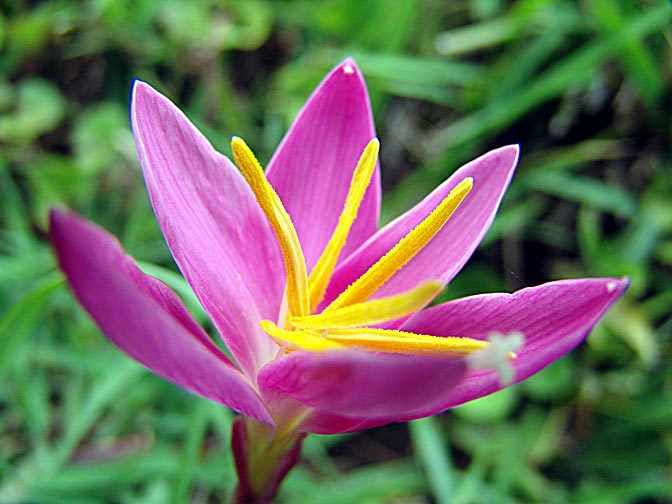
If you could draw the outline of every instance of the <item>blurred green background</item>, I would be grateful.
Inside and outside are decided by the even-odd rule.
[[[241,135],[266,162],[306,98],[328,70],[347,55],[353,55],[368,81],[382,149],[385,221],[404,211],[467,160],[506,143],[521,143],[522,161],[493,228],[467,267],[450,286],[445,296],[514,289],[564,277],[630,275],[632,287],[581,348],[525,383],[433,418],[350,435],[307,438],[302,464],[287,479],[280,502],[343,503],[672,503],[672,372],[670,367],[672,322],[672,90],[672,5],[665,0],[282,1],[92,0],[2,1],[0,16],[0,503],[215,503],[228,496],[236,484],[228,444],[232,412],[155,378],[106,342],[63,284],[47,240],[46,215],[52,205],[68,206],[112,231],[146,268],[177,290],[203,318],[172,262],[153,217],[141,177],[127,117],[131,79],[145,79],[180,105],[218,148],[227,154],[230,135]]]

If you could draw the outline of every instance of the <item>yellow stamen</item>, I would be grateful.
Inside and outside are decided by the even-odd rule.
[[[312,312],[322,300],[337,261],[346,241],[348,234],[357,215],[362,200],[372,177],[379,149],[379,143],[377,139],[372,139],[363,152],[353,174],[349,191],[347,195],[343,211],[339,217],[338,223],[327,245],[312,271],[309,277],[309,287]]]
[[[299,350],[320,351],[331,349],[345,348],[345,346],[337,342],[329,340],[321,336],[317,333],[295,330],[294,331],[282,329],[270,321],[262,321],[260,324],[263,330],[277,343],[287,351]]]
[[[490,342],[460,337],[442,337],[392,330],[364,327],[408,316],[421,308],[439,293],[442,286],[438,281],[426,282],[409,291],[381,299],[368,301],[370,297],[400,269],[406,265],[440,230],[472,188],[472,179],[468,178],[459,183],[435,209],[320,314],[310,315],[321,302],[373,174],[379,148],[378,140],[374,139],[367,145],[355,169],[344,207],[332,236],[308,278],[305,260],[295,228],[279,197],[264,175],[262,168],[252,152],[242,139],[234,137],[232,147],[235,160],[273,229],[282,251],[287,277],[286,306],[290,313],[281,316],[279,324],[284,320],[289,324],[287,330],[267,320],[261,322],[262,329],[287,353],[296,350],[321,351],[343,349],[350,347],[377,352],[461,358],[488,347]],[[481,352],[475,362],[490,355]]]
[[[291,318],[290,322],[292,326],[298,329],[304,329],[321,330],[373,325],[399,318],[415,313],[433,299],[442,290],[442,285],[437,282],[426,282],[412,290],[398,295],[355,304],[333,310],[320,314]]]
[[[458,358],[466,356],[477,350],[488,347],[488,342],[471,338],[453,337],[444,337],[419,334],[401,331],[371,328],[354,328],[352,329],[336,329],[328,332],[326,338],[331,341],[372,351],[404,354],[453,356]]]
[[[244,141],[238,137],[233,137],[231,145],[235,161],[254,194],[260,206],[267,217],[274,231],[280,245],[285,265],[287,276],[286,294],[291,315],[297,316],[308,315],[310,311],[310,305],[306,267],[303,252],[294,226],[279,197],[264,175],[263,170],[256,158]]]
[[[473,180],[469,177],[460,182],[440,204],[419,224],[403,238],[386,254],[343,292],[324,311],[328,311],[365,301],[400,269],[405,265],[438,233],[472,188]]]

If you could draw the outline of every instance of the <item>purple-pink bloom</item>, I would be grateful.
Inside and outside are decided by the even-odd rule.
[[[355,430],[432,415],[502,388],[497,370],[470,368],[467,359],[448,354],[378,352],[352,345],[344,349],[316,351],[299,347],[288,351],[259,326],[263,320],[282,324],[281,310],[286,309],[287,274],[277,236],[243,176],[229,159],[216,151],[175,105],[144,82],[135,82],[131,109],[133,130],[152,205],[174,259],[213,322],[233,358],[226,357],[192,318],[179,298],[161,282],[141,272],[112,236],[73,213],[55,210],[51,215],[52,236],[61,266],[76,296],[111,342],[158,375],[190,391],[218,402],[283,434],[332,433]],[[376,136],[365,82],[350,58],[334,69],[310,97],[268,165],[266,175],[294,223],[308,272],[316,265],[338,222],[360,154]],[[489,228],[518,160],[518,146],[505,146],[468,163],[408,212],[379,230],[380,184],[377,164],[321,302],[312,313],[319,313],[420,223],[465,179],[473,180],[473,187],[444,225],[418,253],[374,292],[373,299],[402,294],[427,281],[444,286],[459,272]],[[510,363],[518,383],[576,347],[628,286],[625,278],[562,280],[508,294],[485,294],[452,301],[388,321],[380,327],[439,337],[452,336],[486,341],[493,333],[522,333],[525,342]]]

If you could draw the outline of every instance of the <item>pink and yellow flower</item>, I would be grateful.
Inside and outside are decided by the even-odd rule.
[[[524,379],[576,347],[627,287],[627,279],[613,278],[557,281],[509,294],[481,294],[424,309],[465,264],[490,226],[517,164],[518,146],[495,149],[462,167],[414,208],[378,230],[381,193],[377,157],[378,147],[365,83],[353,61],[347,59],[330,73],[311,96],[273,156],[265,173],[246,144],[239,137],[232,140],[233,157],[239,168],[212,147],[174,104],[143,82],[135,83],[132,102],[132,124],[143,172],[156,216],[176,263],[204,307],[233,359],[221,351],[191,316],[179,298],[167,286],[140,271],[112,236],[70,212],[52,211],[52,235],[61,266],[77,298],[112,342],[158,375],[190,391],[227,406],[249,418],[234,437],[241,479],[250,478],[257,494],[275,478],[278,482],[296,459],[297,440],[306,433],[338,433],[431,415],[493,392],[504,386],[498,366],[510,365],[513,383]],[[497,350],[498,335],[523,335],[518,346]],[[250,474],[264,457],[274,461],[258,476]],[[268,442],[250,445],[264,437]]]

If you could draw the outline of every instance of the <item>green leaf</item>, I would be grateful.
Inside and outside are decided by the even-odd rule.
[[[632,194],[624,189],[610,185],[598,180],[555,171],[548,171],[535,173],[528,178],[527,183],[534,189],[568,200],[573,201],[601,210],[612,213],[620,217],[631,217],[635,215],[638,205]]]
[[[0,116],[0,140],[20,144],[27,144],[33,142],[39,136],[56,128],[65,116],[65,101],[58,89],[48,81],[40,79],[26,79],[18,84],[18,102],[15,111],[10,115]]]
[[[32,288],[9,310],[0,319],[0,377],[6,372],[11,360],[21,345],[30,338],[30,333],[36,325],[42,321],[42,315],[48,302],[52,299],[53,295],[64,285],[64,279],[60,273],[55,273],[46,276]]]
[[[432,495],[438,504],[448,504],[452,502],[452,497],[455,491],[454,470],[452,466],[450,451],[445,434],[439,425],[436,417],[429,417],[408,423],[415,456],[420,463],[427,478]]]

